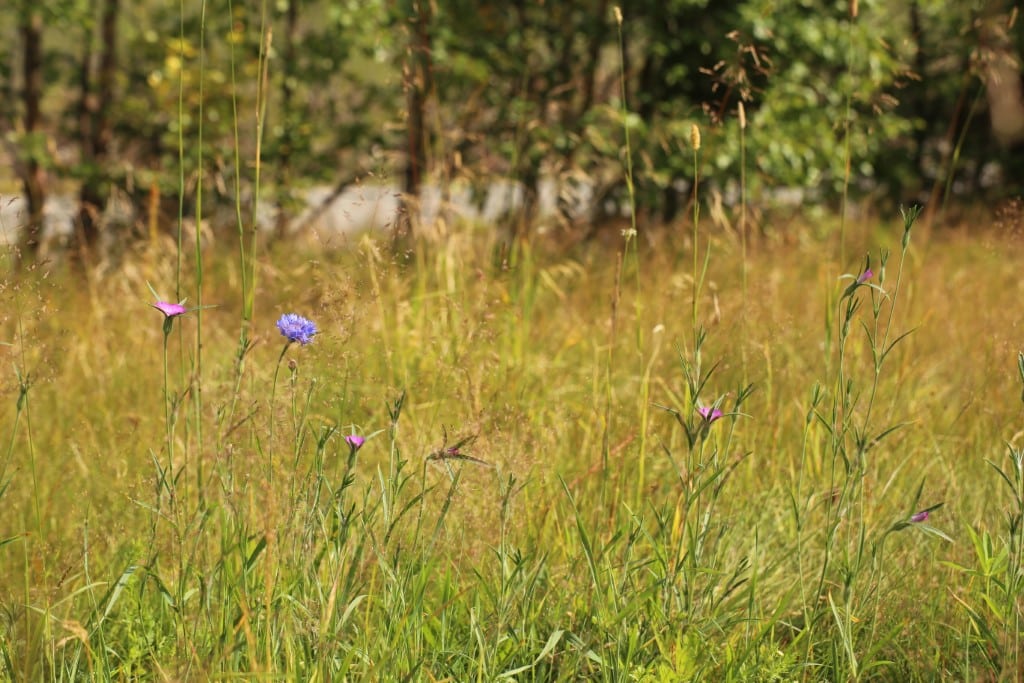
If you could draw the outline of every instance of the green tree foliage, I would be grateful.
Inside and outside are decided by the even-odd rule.
[[[481,2],[477,0],[434,0],[415,49],[405,3],[280,0],[265,6],[239,3],[222,7],[122,2],[117,22],[116,77],[106,110],[112,134],[108,152],[98,157],[83,152],[82,73],[103,54],[100,0],[64,0],[42,4],[44,73],[42,126],[24,130],[20,50],[0,55],[4,149],[19,162],[36,158],[54,176],[106,188],[134,189],[137,201],[155,183],[167,197],[194,193],[200,178],[208,189],[231,196],[236,176],[251,184],[259,153],[265,192],[283,201],[301,184],[369,176],[396,181],[407,153],[409,67],[414,54],[429,71],[421,82],[428,173],[442,185],[459,177],[484,186],[495,176],[512,177],[525,186],[527,215],[544,176],[593,186],[600,197],[623,198],[624,130],[630,130],[640,206],[660,218],[672,218],[685,203],[693,171],[687,146],[691,123],[704,132],[704,174],[726,197],[733,197],[741,158],[738,104],[745,108],[748,188],[753,201],[768,202],[773,188],[802,188],[811,199],[830,202],[844,191],[902,200],[978,188],[999,168],[1005,179],[987,192],[1019,193],[1012,180],[1021,142],[1012,135],[993,136],[990,120],[995,64],[1018,64],[1021,26],[1007,0],[972,0],[968,2],[873,0],[640,0],[622,6],[621,34],[611,0]],[[0,8],[0,32],[9,45],[19,45],[23,3]]]

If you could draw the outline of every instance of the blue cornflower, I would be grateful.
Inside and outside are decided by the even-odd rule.
[[[284,336],[291,342],[298,342],[303,345],[310,343],[317,332],[316,324],[312,321],[306,318],[296,314],[284,314],[277,322],[277,326],[283,336]]]

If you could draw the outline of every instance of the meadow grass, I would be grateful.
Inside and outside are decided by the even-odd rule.
[[[201,680],[239,676],[272,680],[1018,680],[1020,669],[1022,475],[1017,320],[1019,244],[1007,235],[913,237],[903,252],[904,221],[897,216],[847,227],[848,253],[871,254],[872,276],[855,285],[867,262],[836,263],[834,246],[805,229],[749,249],[731,236],[700,231],[701,248],[712,248],[693,311],[692,249],[630,247],[636,259],[593,247],[556,257],[521,246],[497,261],[485,235],[468,233],[441,245],[420,244],[399,264],[369,235],[350,250],[302,253],[285,243],[254,252],[260,276],[247,328],[242,267],[215,248],[202,261],[205,308],[164,320],[148,290],[173,291],[176,263],[151,255],[88,283],[39,269],[4,286],[4,448],[0,465],[0,672],[13,680]],[[291,311],[315,320],[320,330],[309,345],[288,344],[273,323]]]

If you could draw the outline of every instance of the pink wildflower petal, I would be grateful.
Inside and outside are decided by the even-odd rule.
[[[361,436],[355,435],[350,435],[345,437],[346,442],[353,450],[357,450],[362,447],[365,442],[365,438]]]
[[[724,416],[723,415],[722,411],[716,408],[708,407],[698,407],[697,411],[708,423],[712,423]]]
[[[930,512],[926,510],[914,514],[910,516],[910,521],[914,523],[918,523],[926,521],[929,517]]]
[[[180,304],[159,301],[151,305],[151,306],[162,312],[166,318],[174,317],[182,315],[187,312],[187,308]]]

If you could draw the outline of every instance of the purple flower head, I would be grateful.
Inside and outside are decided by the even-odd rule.
[[[862,284],[874,276],[873,271],[868,267],[856,280],[857,284]]]
[[[310,343],[317,332],[317,328],[315,323],[308,319],[296,314],[285,314],[278,320],[276,324],[282,335],[286,337],[290,342],[299,342],[302,346]]]
[[[722,411],[716,408],[710,407],[698,407],[697,412],[710,424],[723,417]]]
[[[365,442],[365,438],[361,436],[355,435],[350,435],[345,437],[345,441],[350,447],[353,451],[357,451],[363,446]]]
[[[914,523],[920,523],[926,521],[929,517],[929,511],[925,510],[914,514],[910,516],[910,521]]]
[[[164,314],[165,318],[173,318],[185,314],[188,310],[184,305],[176,303],[163,302],[162,300],[150,305]]]

